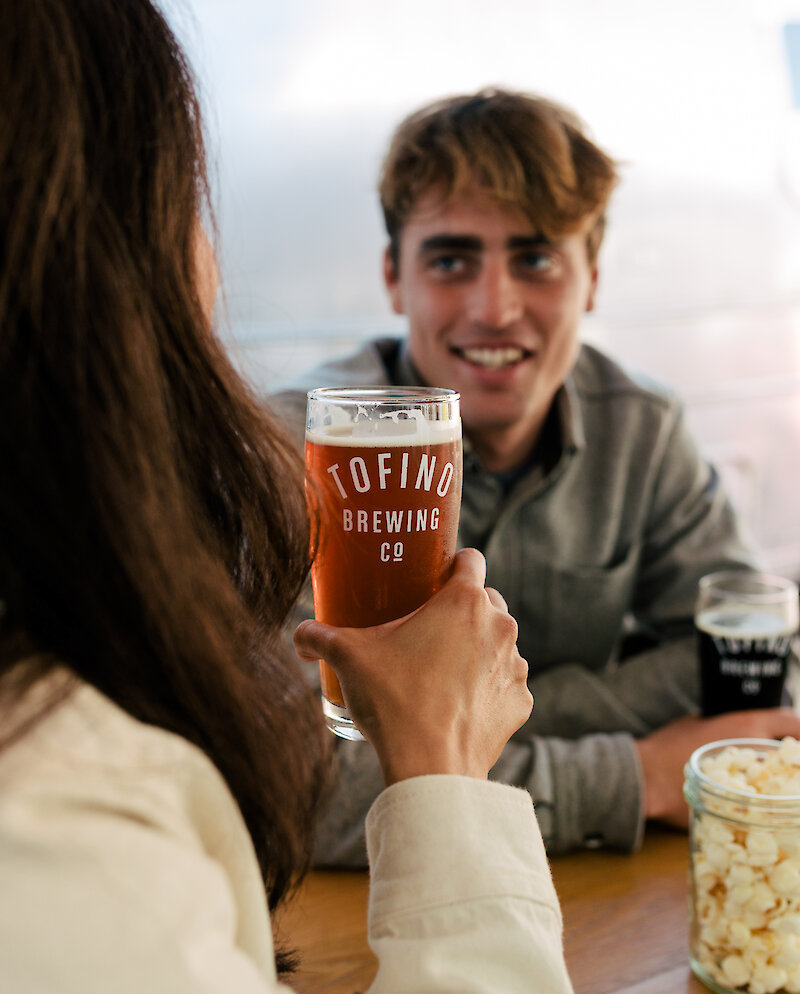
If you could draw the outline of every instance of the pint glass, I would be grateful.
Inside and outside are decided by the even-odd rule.
[[[311,573],[316,620],[338,626],[368,627],[401,617],[421,606],[446,579],[455,555],[462,483],[461,430],[458,393],[442,388],[321,388],[308,393],[305,452],[307,497],[313,525],[317,523],[316,552]],[[347,712],[338,679],[321,659],[322,706],[328,726],[342,738],[363,738]]]
[[[798,627],[798,588],[792,581],[771,575],[739,570],[710,574],[700,579],[695,615],[698,644],[702,713],[707,716],[739,710],[780,706],[787,674],[792,641]]]

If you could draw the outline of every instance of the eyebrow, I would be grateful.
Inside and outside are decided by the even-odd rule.
[[[450,251],[467,251],[478,252],[482,250],[484,246],[483,240],[477,236],[449,234],[437,234],[423,240],[419,248],[420,255],[443,250]],[[510,249],[531,249],[550,242],[543,234],[535,233],[530,235],[521,235],[513,236],[507,240],[506,247]]]
[[[552,244],[550,239],[539,233],[535,233],[531,235],[519,236],[512,236],[507,242],[507,247],[514,249],[523,248],[534,248]]]
[[[475,236],[448,234],[437,234],[423,240],[420,246],[420,254],[444,250],[456,250],[479,251],[483,248],[483,240]]]

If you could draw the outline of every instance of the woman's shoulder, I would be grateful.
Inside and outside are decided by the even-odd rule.
[[[264,990],[264,979],[274,976],[266,900],[254,852],[243,819],[220,773],[200,750],[180,737],[137,720],[95,689],[57,671],[38,684],[4,717],[18,723],[17,736],[0,750],[0,875],[5,883],[0,898],[0,954],[9,977],[20,980],[20,990],[168,990],[176,992],[217,989],[207,975],[229,974],[238,990]]]
[[[92,686],[59,669],[34,684],[23,697],[3,706],[0,721],[4,736],[12,733],[0,750],[0,788],[7,803],[16,798],[17,803],[59,805],[93,802],[179,831],[236,806],[222,777],[203,751],[180,736],[137,720]]]

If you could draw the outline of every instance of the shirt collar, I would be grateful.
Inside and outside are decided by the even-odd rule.
[[[585,431],[574,376],[570,373],[565,382],[555,395],[553,402],[555,407],[561,451],[564,453],[581,451],[585,446]],[[407,338],[402,338],[395,360],[392,378],[396,385],[419,385],[422,380],[412,361]],[[472,448],[467,437],[464,437],[464,452],[471,452]]]
[[[583,419],[573,374],[571,372],[565,382],[556,394],[553,402],[556,408],[563,450],[568,451],[579,451],[586,447],[585,435]]]
[[[397,386],[414,386],[422,383],[422,379],[411,360],[410,351],[407,338],[403,338],[400,344],[395,360],[392,379]]]

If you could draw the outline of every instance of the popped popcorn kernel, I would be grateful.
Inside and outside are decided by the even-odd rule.
[[[752,933],[745,923],[741,921],[735,920],[730,922],[728,929],[728,939],[729,943],[734,949],[741,950],[745,948],[750,942],[752,937]]]
[[[785,935],[800,935],[800,913],[790,913],[781,916],[773,921],[770,926],[775,931]]]
[[[777,900],[775,893],[766,881],[762,881],[757,883],[753,889],[753,893],[748,903],[748,909],[752,910],[758,913],[766,912],[775,907]]]
[[[763,964],[754,971],[749,988],[750,994],[775,994],[783,988],[788,978],[786,971],[780,969],[774,966],[767,964]]]
[[[748,857],[748,863],[752,866],[765,866],[776,862],[779,854],[777,842],[773,835],[763,830],[753,830],[748,835],[746,846]]]
[[[728,869],[731,859],[729,851],[725,847],[712,842],[707,844],[705,851],[705,855],[706,861],[713,870]]]
[[[753,897],[754,893],[754,887],[749,885],[740,885],[733,888],[730,893],[731,900],[737,904],[744,905],[749,903]]]
[[[740,864],[734,864],[730,869],[726,881],[727,885],[731,888],[742,885],[749,885],[755,882],[756,878],[756,874],[751,866]]]
[[[778,894],[792,896],[800,893],[800,866],[792,860],[785,860],[778,863],[769,875],[769,884]]]
[[[784,942],[779,951],[773,958],[774,963],[791,974],[800,967],[800,945],[796,940],[793,942]]]
[[[724,976],[726,982],[730,983],[734,986],[741,986],[748,982],[750,978],[750,971],[741,956],[730,954],[723,960],[721,965]]]

